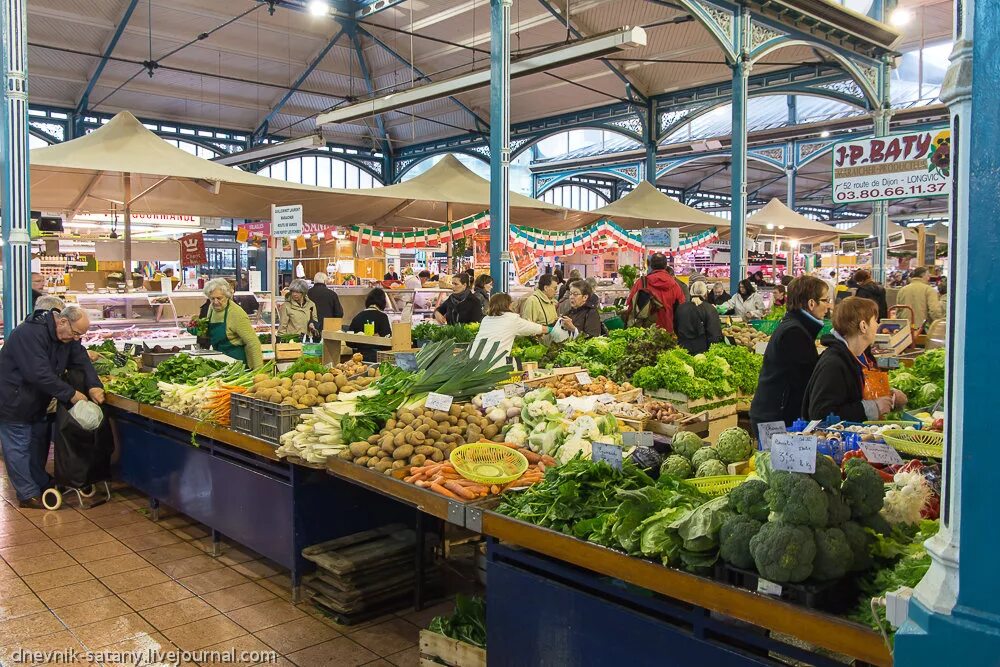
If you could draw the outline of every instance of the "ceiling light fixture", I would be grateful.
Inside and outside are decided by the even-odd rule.
[[[828,138],[830,135],[830,131],[826,130],[823,130],[820,134],[821,139],[822,138]]]
[[[892,26],[899,27],[903,27],[909,24],[914,19],[912,11],[904,7],[896,7],[890,15],[889,21]]]
[[[311,0],[308,5],[308,11],[312,16],[321,17],[328,15],[330,10],[328,2],[321,0]]]

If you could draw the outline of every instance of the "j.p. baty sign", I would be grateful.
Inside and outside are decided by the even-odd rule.
[[[833,146],[833,200],[837,203],[847,203],[947,195],[950,187],[950,130],[942,129],[891,135],[879,138],[841,142]]]

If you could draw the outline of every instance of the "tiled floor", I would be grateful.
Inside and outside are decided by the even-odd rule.
[[[426,627],[432,617],[450,610],[447,603],[418,612],[406,611],[356,626],[342,626],[320,614],[308,601],[294,606],[290,601],[290,582],[286,570],[239,546],[225,543],[219,557],[210,556],[211,542],[207,529],[184,516],[162,511],[159,523],[149,519],[142,496],[128,488],[117,489],[112,502],[86,511],[65,506],[57,512],[18,509],[13,492],[0,465],[0,665],[8,667],[42,664],[21,659],[18,652],[76,649],[77,653],[125,651],[274,651],[281,666],[418,665],[418,629]],[[197,656],[210,665],[211,656]]]

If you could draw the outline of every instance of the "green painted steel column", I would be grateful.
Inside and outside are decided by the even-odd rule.
[[[658,131],[656,120],[655,102],[651,99],[647,101],[645,117],[645,180],[655,186],[656,184],[656,165],[657,137]]]
[[[3,258],[3,307],[4,333],[9,334],[14,327],[25,319],[32,309],[30,278],[30,213],[29,190],[27,29],[27,0],[0,0],[0,60],[3,72],[3,108],[0,113],[0,212],[2,216]]]
[[[889,200],[883,200],[874,202],[873,209],[873,234],[878,241],[878,247],[873,250],[872,261],[873,280],[884,284],[886,276]],[[883,137],[889,134],[891,115],[890,80],[891,68],[886,57],[879,67],[878,78],[879,94],[878,107],[873,113],[874,137]]]
[[[732,95],[731,152],[731,207],[730,264],[731,268],[730,293],[736,294],[739,281],[743,278],[747,263],[746,238],[747,180],[747,120],[748,82],[751,66],[747,45],[749,29],[749,13],[741,6],[737,11],[734,22],[734,37],[738,52],[737,61],[733,66]]]
[[[510,228],[509,209],[510,116],[510,12],[512,0],[490,0],[491,10],[491,70],[490,151],[490,273],[494,280],[497,292],[509,292],[510,278],[509,232]]]

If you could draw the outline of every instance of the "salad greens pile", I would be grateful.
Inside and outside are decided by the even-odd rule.
[[[890,371],[890,384],[907,395],[909,404],[914,407],[932,406],[944,396],[945,353],[944,349],[932,349],[915,358],[912,368],[901,368]]]
[[[423,322],[412,327],[411,336],[414,341],[427,341],[434,342],[451,339],[458,343],[465,343],[473,341],[478,332],[480,324],[476,323],[448,325],[440,325],[433,322]]]
[[[692,356],[684,348],[675,348],[659,355],[655,364],[640,368],[635,372],[632,382],[638,387],[648,390],[664,390],[681,393],[691,398],[704,398],[723,397],[736,393],[751,394],[755,391],[763,358],[744,347],[721,344],[713,344],[706,353]]]
[[[213,374],[227,366],[225,362],[192,356],[184,352],[168,358],[156,366],[152,374],[156,380],[176,384],[192,384],[201,379]]]
[[[92,362],[98,375],[116,377],[128,375],[138,371],[138,364],[132,356],[119,352],[113,340],[107,339],[99,345],[89,347],[88,352],[96,352],[100,357]]]
[[[156,405],[161,399],[162,395],[158,385],[158,381],[152,375],[137,373],[116,377],[108,384],[107,391],[141,403]]]
[[[455,612],[449,617],[440,616],[433,619],[428,627],[430,631],[486,649],[486,630],[485,601],[479,596],[469,597],[459,594],[456,597],[456,605]]]

